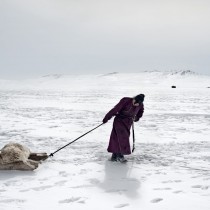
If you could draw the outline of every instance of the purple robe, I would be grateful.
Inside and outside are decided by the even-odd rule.
[[[107,121],[113,117],[114,116],[115,116],[113,124],[113,128],[110,137],[109,145],[107,151],[113,153],[120,153],[124,155],[132,154],[131,153],[130,144],[129,140],[130,134],[130,129],[134,120],[136,123],[142,116],[144,111],[144,107],[143,103],[138,106],[134,106],[133,103],[133,98],[123,97],[120,101],[115,107],[108,112],[104,118],[105,121]]]

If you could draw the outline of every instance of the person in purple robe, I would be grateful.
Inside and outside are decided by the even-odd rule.
[[[133,122],[137,122],[142,117],[144,110],[144,105],[143,103],[145,95],[144,94],[140,94],[132,98],[128,97],[126,97],[122,98],[117,105],[106,114],[103,120],[103,123],[107,123],[113,116],[115,116],[113,124],[112,132],[111,133],[109,143],[107,150],[108,152],[112,153],[111,160],[112,161],[117,161],[124,162],[128,161],[124,158],[124,155],[128,155],[131,154],[130,142],[129,141],[130,133],[130,129],[133,123]]]

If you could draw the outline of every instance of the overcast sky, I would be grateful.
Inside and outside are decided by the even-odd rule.
[[[79,74],[104,73],[116,71],[119,72],[137,72],[147,70],[191,70],[199,73],[210,74],[210,0],[0,0],[0,78],[21,78],[32,77],[54,73],[65,74]]]

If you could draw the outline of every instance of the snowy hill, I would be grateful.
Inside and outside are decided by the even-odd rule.
[[[64,75],[58,74],[46,75],[40,78],[20,81],[6,81],[0,80],[0,89],[39,89],[37,90],[45,89],[49,89],[68,90],[73,88],[82,89],[85,87],[96,89],[94,88],[104,89],[121,88],[132,89],[137,87],[141,88],[152,87],[170,87],[174,84],[180,88],[186,87],[191,88],[205,88],[210,86],[210,76],[200,75],[188,70],[186,71],[164,71],[166,72],[158,71],[146,71],[138,73],[120,73],[114,72],[106,74],[98,75]]]

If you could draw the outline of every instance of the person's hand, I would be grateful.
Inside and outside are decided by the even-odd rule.
[[[105,117],[102,121],[104,124],[108,122],[108,121]]]

